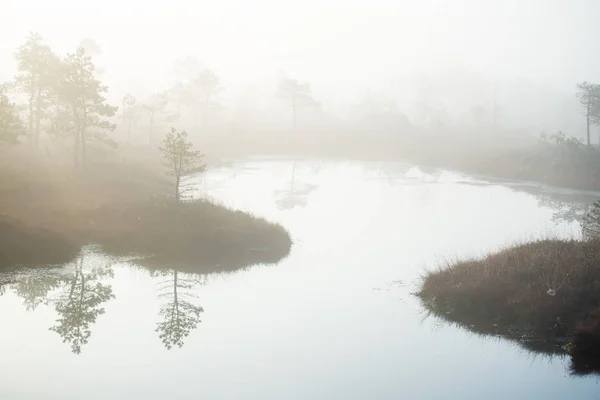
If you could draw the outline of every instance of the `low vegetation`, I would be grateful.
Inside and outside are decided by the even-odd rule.
[[[475,141],[462,142],[455,138],[439,138],[439,143],[433,146],[423,146],[423,140],[418,138],[406,142],[399,152],[406,161],[417,164],[453,169],[470,174],[477,174],[506,179],[537,182],[555,186],[584,190],[600,190],[600,148],[594,145],[588,146],[581,141],[562,132],[549,135],[544,135],[539,138],[531,137],[529,141],[520,140],[512,143],[507,140],[505,144],[493,142],[487,144]],[[449,148],[457,149],[450,152],[446,151]]]
[[[275,263],[284,257],[289,253],[291,242],[287,231],[281,226],[238,210],[232,210],[205,200],[178,203],[168,202],[149,202],[128,207],[114,207],[105,211],[102,228],[91,231],[90,241],[101,245],[106,252],[119,255],[136,254],[147,255],[139,262],[150,268],[175,268],[186,271],[207,273],[231,270],[257,263]]]
[[[276,262],[287,254],[291,245],[289,234],[281,227],[241,211],[232,210],[205,200],[177,201],[173,192],[172,179],[164,179],[160,166],[131,159],[119,161],[119,157],[87,164],[85,174],[68,164],[61,164],[61,159],[28,160],[20,165],[13,159],[23,160],[27,155],[14,152],[4,158],[6,168],[0,168],[0,234],[0,268],[22,265],[37,265],[56,264],[71,261],[83,245],[94,244],[102,246],[106,252],[120,255],[133,253],[147,257],[144,264],[157,267],[178,267],[201,272],[208,272],[231,269],[258,262]]]
[[[594,370],[590,365],[590,356],[600,366],[597,349],[600,342],[600,270],[597,265],[600,260],[600,241],[596,239],[586,241],[547,239],[513,246],[477,259],[455,261],[435,271],[428,272],[424,279],[419,295],[426,306],[433,314],[482,334],[497,335],[520,341],[528,348],[553,352],[569,351],[573,357],[573,371],[577,372]]]

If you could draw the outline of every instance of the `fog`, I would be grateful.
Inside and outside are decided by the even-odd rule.
[[[286,118],[289,113],[274,96],[278,80],[284,76],[309,83],[313,94],[327,116],[337,119],[347,119],[366,97],[384,99],[417,126],[427,123],[424,108],[437,114],[439,130],[480,119],[529,136],[561,130],[580,137],[585,133],[585,123],[574,94],[577,81],[600,81],[600,59],[593,51],[597,35],[596,22],[600,12],[600,4],[592,0],[439,0],[417,1],[402,0],[306,1],[173,1],[169,2],[101,1],[88,2],[31,0],[26,2],[3,0],[6,23],[0,25],[0,79],[8,81],[15,73],[14,51],[26,38],[28,31],[38,32],[58,55],[72,52],[83,39],[90,38],[101,47],[93,61],[103,70],[102,81],[109,86],[108,99],[118,105],[126,92],[142,99],[155,92],[166,90],[201,68],[211,68],[218,76],[222,87],[217,100],[232,120],[234,111],[245,107],[250,114],[263,110],[274,120]],[[185,58],[197,60],[197,67],[176,68]]]
[[[600,57],[596,51],[599,34],[600,0],[259,0],[137,1],[0,0],[4,19],[0,27],[0,313],[6,319],[0,332],[0,398],[89,397],[109,398],[117,393],[127,397],[292,398],[545,398],[594,398],[600,373],[600,268]]]

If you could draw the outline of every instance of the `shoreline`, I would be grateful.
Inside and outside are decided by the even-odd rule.
[[[0,170],[0,178],[6,183],[0,190],[0,270],[23,266],[57,265],[73,261],[83,246],[97,244],[109,254],[122,255],[133,253],[146,256],[148,264],[156,268],[171,266],[197,272],[233,269],[256,263],[275,263],[287,256],[293,244],[289,232],[280,225],[243,211],[236,210],[202,199],[177,203],[172,197],[172,188],[163,180],[160,170],[153,165],[102,163],[89,167],[84,174],[75,173],[67,166],[33,162],[20,170]],[[251,252],[249,248],[268,248],[266,252]]]
[[[569,354],[571,358],[571,371],[575,374],[600,373],[600,354],[595,350],[600,340],[600,299],[597,295],[600,284],[600,272],[596,265],[600,250],[600,241],[542,239],[506,247],[483,257],[459,260],[427,272],[417,295],[428,312],[444,321],[455,324],[469,331],[486,336],[499,337],[516,342],[528,350],[549,354]]]

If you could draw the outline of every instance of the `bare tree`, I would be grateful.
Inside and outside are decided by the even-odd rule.
[[[188,140],[188,135],[186,131],[177,132],[173,127],[171,132],[167,134],[163,142],[163,145],[159,148],[164,158],[166,171],[174,180],[175,201],[179,202],[181,198],[181,183],[182,179],[191,174],[205,171],[205,164],[202,162],[203,156],[199,151],[193,150],[193,143]]]

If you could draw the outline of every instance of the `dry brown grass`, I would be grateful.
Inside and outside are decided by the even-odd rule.
[[[437,316],[456,323],[478,333],[498,335],[517,340],[532,339],[564,344],[572,340],[569,348],[590,356],[590,348],[596,348],[593,359],[600,360],[597,348],[600,342],[600,241],[553,240],[549,239],[516,245],[478,259],[463,260],[451,263],[435,271],[428,272],[424,279],[419,295],[428,309]],[[574,357],[573,371],[581,370],[583,364]]]
[[[217,272],[240,268],[250,264],[261,263],[276,263],[290,252],[291,242],[288,232],[281,226],[238,210],[231,210],[207,201],[198,201],[178,204],[158,201],[127,207],[105,209],[103,227],[94,231],[95,236],[90,241],[101,245],[105,251],[114,254],[145,254],[149,256],[142,264],[152,268],[166,268],[171,267],[196,272]]]
[[[480,259],[466,260],[451,264],[437,271],[430,272],[425,278],[420,294],[423,299],[433,301],[440,310],[454,314],[468,313],[481,324],[518,325],[538,334],[559,330],[563,333],[574,328],[577,321],[600,305],[600,268],[587,261],[583,255],[593,246],[600,252],[600,243],[556,240],[542,240],[508,248]],[[557,317],[560,321],[557,327]]]

